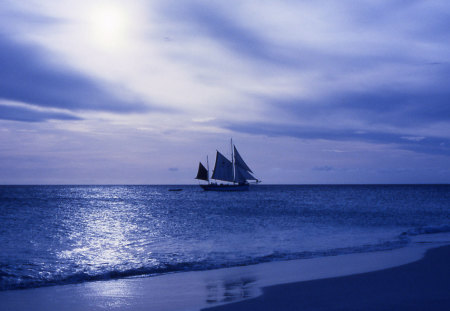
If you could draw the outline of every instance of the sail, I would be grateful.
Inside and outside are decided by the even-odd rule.
[[[209,181],[208,170],[203,166],[201,162],[200,161],[197,176],[194,178],[197,179],[202,180]]]
[[[248,180],[258,180],[253,176],[247,171],[238,166],[236,166],[235,169],[235,182],[244,182]]]
[[[217,150],[215,166],[213,172],[212,179],[213,179],[232,182],[234,179],[233,169],[233,165],[231,161],[230,161],[224,156],[219,152]]]
[[[234,147],[234,158],[236,167],[239,167],[248,172],[253,173],[251,169],[249,168],[240,155],[237,150],[235,146]],[[256,178],[251,178],[254,179]]]

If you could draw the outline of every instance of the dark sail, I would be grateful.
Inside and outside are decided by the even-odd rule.
[[[208,170],[203,166],[201,162],[200,161],[197,176],[194,178],[197,179],[202,180],[209,181]]]
[[[248,180],[258,180],[253,176],[247,171],[238,166],[236,166],[235,169],[235,182],[245,182]]]
[[[235,146],[234,147],[234,153],[235,165],[238,167],[242,168],[242,169],[251,173],[253,173],[252,171],[244,161],[238,152]]]
[[[219,152],[217,151],[216,157],[216,161],[213,173],[212,178],[213,179],[232,182],[234,181],[233,166],[232,162],[230,161],[224,156]]]

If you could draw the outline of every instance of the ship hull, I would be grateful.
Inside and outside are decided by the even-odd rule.
[[[239,184],[235,185],[223,184],[207,184],[205,185],[200,185],[203,190],[208,191],[219,191],[223,192],[236,191],[248,191],[249,189],[249,184]]]

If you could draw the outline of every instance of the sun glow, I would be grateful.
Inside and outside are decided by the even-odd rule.
[[[94,41],[101,46],[109,48],[119,48],[124,46],[128,38],[131,34],[131,17],[129,12],[124,8],[118,5],[108,4],[107,3],[93,7],[90,11],[89,18],[89,30]]]

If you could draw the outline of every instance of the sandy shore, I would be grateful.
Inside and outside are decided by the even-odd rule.
[[[450,234],[443,234],[439,240],[435,234],[429,242],[424,237],[405,248],[382,252],[362,253],[269,263],[205,271],[176,273],[158,276],[101,281],[22,290],[0,291],[0,311],[15,311],[32,310],[36,311],[61,310],[71,311],[88,310],[119,310],[196,311],[210,307],[214,310],[391,310],[450,310],[449,298],[450,294],[450,247],[434,249],[436,247],[449,244]],[[425,259],[421,259],[428,249],[431,249]]]
[[[424,258],[415,262],[397,267],[374,272],[335,278],[294,283],[267,287],[263,289],[263,294],[256,298],[204,310],[215,311],[262,310],[282,310],[286,311],[293,310],[450,310],[450,245],[429,250]]]

